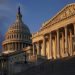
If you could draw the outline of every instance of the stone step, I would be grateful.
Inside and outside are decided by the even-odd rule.
[[[32,67],[16,75],[75,75],[75,57],[71,57],[69,58],[60,59],[54,60],[49,60],[45,61],[39,65],[35,66]]]

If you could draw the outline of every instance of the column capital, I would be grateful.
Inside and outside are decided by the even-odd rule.
[[[43,35],[43,39],[45,39],[49,37],[47,35]]]

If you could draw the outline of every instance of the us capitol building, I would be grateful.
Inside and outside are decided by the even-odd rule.
[[[5,35],[5,39],[2,44],[3,48],[3,51],[1,57],[2,60],[0,61],[7,61],[4,64],[8,63],[9,61],[9,63],[6,68],[9,66],[10,66],[9,68],[9,72],[12,73],[15,71],[19,72],[21,68],[21,66],[16,67],[15,63],[21,62],[21,63],[25,61],[25,60],[29,61],[31,58],[31,61],[35,61],[39,60],[39,58],[54,60],[55,59],[61,59],[66,57],[70,57],[75,55],[75,3],[71,3],[73,4],[69,4],[66,6],[60,11],[52,18],[44,23],[43,23],[38,32],[34,33],[31,35],[29,28],[24,24],[22,20],[22,16],[20,11],[20,7],[18,8],[18,12],[16,18],[16,22],[12,25],[11,25]],[[25,58],[25,54],[27,55],[27,59]],[[8,57],[8,61],[7,59]]]

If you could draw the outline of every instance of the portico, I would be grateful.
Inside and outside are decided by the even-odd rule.
[[[75,33],[75,12],[71,12],[74,11],[75,11],[74,9],[75,5],[75,4],[71,4],[63,8],[63,10],[57,13],[57,15],[53,17],[53,18],[43,24],[39,31],[33,34],[32,37],[32,42],[33,42],[35,46],[33,46],[33,51],[34,53],[32,54],[37,55],[39,55],[47,57],[49,59],[57,59],[65,57],[74,55],[74,51],[72,45],[72,41],[73,43],[72,39],[72,35],[74,35]],[[63,15],[66,14],[65,16]],[[35,51],[36,49],[36,53]]]

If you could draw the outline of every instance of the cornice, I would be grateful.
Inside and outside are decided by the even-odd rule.
[[[41,30],[45,27],[49,25],[52,25],[60,21],[65,19],[66,18],[71,16],[75,14],[75,3],[71,3],[73,4],[69,4],[67,5],[60,11],[52,18],[44,23],[43,24],[41,28],[39,29]]]

